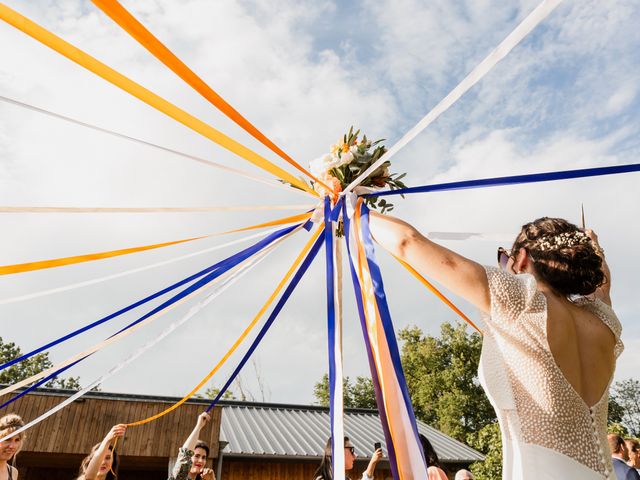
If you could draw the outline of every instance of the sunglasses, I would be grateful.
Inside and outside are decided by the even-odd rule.
[[[506,270],[509,259],[512,257],[511,252],[511,250],[507,250],[502,247],[499,247],[497,251],[497,258],[498,264],[502,270]]]
[[[355,447],[345,447],[345,449],[348,449],[353,456],[356,456],[355,449]]]

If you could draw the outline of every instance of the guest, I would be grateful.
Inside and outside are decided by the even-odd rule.
[[[629,459],[627,463],[629,466],[635,469],[640,472],[640,441],[634,438],[626,438],[625,442],[628,452]]]
[[[0,443],[0,480],[18,480],[18,470],[13,466],[8,463],[13,459],[15,465],[15,457],[21,449],[25,437],[24,432],[1,442]],[[24,421],[17,415],[11,413],[0,418],[0,438],[12,433],[18,429],[24,426]]]
[[[463,469],[462,469],[457,472],[455,476],[455,480],[475,480],[475,478],[471,472],[467,470]]]
[[[314,480],[332,480],[332,443],[330,437],[325,446],[323,457],[319,466],[314,475]],[[345,436],[344,441],[345,471],[349,471],[353,468],[356,457],[355,449],[354,445],[350,442],[349,438]],[[373,480],[376,466],[382,456],[382,449],[377,449],[374,453],[366,469],[362,475],[361,480]]]
[[[618,480],[640,480],[640,476],[636,470],[627,465],[629,457],[626,445],[622,437],[616,434],[608,434],[608,440],[612,458],[612,461],[615,473]]]
[[[206,467],[207,460],[210,452],[208,445],[204,442],[198,439],[200,432],[210,420],[210,416],[204,411],[198,418],[195,426],[191,433],[179,450],[178,457],[169,480],[215,480],[215,475],[212,469]]]
[[[76,480],[98,480],[117,479],[118,457],[114,447],[115,442],[120,438],[124,437],[127,426],[123,424],[119,424],[112,427],[102,441],[102,442],[94,446],[88,456],[84,458],[80,466],[79,475]]]
[[[425,435],[420,434],[419,436],[427,464],[428,480],[447,480],[447,475],[443,470],[435,450]]]

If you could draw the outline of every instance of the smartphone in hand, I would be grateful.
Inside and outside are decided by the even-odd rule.
[[[381,449],[381,442],[375,442],[374,445],[374,452],[378,450],[379,449]]]

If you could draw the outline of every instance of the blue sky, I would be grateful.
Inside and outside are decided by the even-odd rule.
[[[122,2],[219,93],[302,164],[320,155],[352,124],[391,145],[435,105],[535,7],[537,2],[374,0],[358,2],[300,1],[211,2],[203,0]],[[640,33],[634,21],[640,14],[638,1],[566,1],[483,80],[395,157],[393,171],[408,172],[408,184],[417,184],[638,162],[640,146]],[[305,202],[301,196],[271,189],[180,159],[0,103],[0,205],[118,206],[190,206],[291,203]],[[638,377],[640,338],[636,245],[639,238],[637,174],[571,182],[413,196],[397,203],[396,213],[426,232],[482,232],[492,239],[447,242],[448,246],[484,263],[494,263],[496,246],[508,243],[521,224],[544,214],[578,220],[580,204],[584,202],[588,224],[599,233],[613,271],[613,301],[623,324],[626,350],[620,360],[617,378]],[[0,94],[228,165],[251,169],[248,165],[4,24],[0,26]],[[178,396],[192,388],[248,322],[305,239],[297,237],[185,327],[104,385],[105,390]],[[0,265],[159,242],[214,232],[259,221],[267,214],[174,214],[170,215],[0,215]],[[194,93],[87,1],[9,1],[5,3],[273,160],[273,156]],[[26,302],[0,305],[2,336],[30,349],[165,286],[220,258],[219,252],[119,280]],[[311,402],[313,384],[326,370],[322,265],[316,264],[257,352],[258,366],[274,401]],[[107,275],[206,248],[221,241],[214,239],[139,255],[55,270],[0,278],[0,299]],[[435,334],[440,322],[456,319],[381,252],[380,256],[396,326],[416,325]],[[180,309],[79,366],[75,371],[86,383],[186,312]],[[350,376],[367,374],[366,359],[352,303],[345,304],[345,369]],[[50,352],[56,362],[93,343],[133,318],[129,316]],[[255,392],[255,373],[250,366],[243,380]],[[234,363],[213,382],[221,385]],[[473,308],[461,302],[466,312],[477,318]]]

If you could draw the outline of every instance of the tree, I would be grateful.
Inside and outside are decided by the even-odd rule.
[[[479,431],[497,420],[494,410],[479,383],[477,373],[482,343],[481,335],[468,332],[465,324],[455,324],[443,323],[440,337],[425,335],[418,327],[409,327],[399,331],[399,337],[402,343],[401,359],[409,391],[416,416],[421,420],[460,441],[465,442],[469,434]]]
[[[4,370],[0,371],[0,384],[12,384],[30,377],[52,367],[53,363],[50,361],[48,352],[42,352],[15,365]],[[3,364],[16,358],[22,355],[21,349],[14,342],[8,343],[3,341],[2,337],[0,337],[0,363]],[[79,377],[69,377],[67,378],[55,377],[43,385],[44,387],[77,390],[81,388],[79,381]]]
[[[205,390],[204,397],[206,398],[213,399],[217,397],[220,392],[220,388],[214,387],[210,387]],[[237,400],[233,392],[229,389],[227,389],[220,399],[225,400]]]
[[[467,439],[468,445],[483,453],[485,457],[484,461],[474,463],[470,466],[470,470],[478,480],[500,480],[502,477],[502,457],[501,436],[498,422],[487,425],[477,432],[472,433],[468,435]]]
[[[343,396],[344,406],[348,408],[359,408],[376,409],[375,393],[372,380],[368,377],[358,376],[354,382],[348,377],[343,378]],[[314,396],[318,404],[324,406],[329,406],[329,381],[328,374],[324,374],[320,381],[315,384],[314,389]]]
[[[640,436],[640,381],[635,379],[630,378],[625,380],[619,381],[614,384],[611,390],[611,398],[614,404],[620,407],[618,423],[621,423],[628,431],[630,435],[636,437]]]

